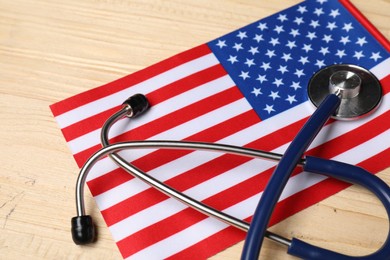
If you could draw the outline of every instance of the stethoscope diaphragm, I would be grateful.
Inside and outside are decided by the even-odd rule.
[[[379,80],[369,71],[359,66],[348,64],[337,64],[323,68],[312,76],[308,86],[308,97],[317,108],[328,94],[337,94],[341,100],[340,106],[333,116],[335,119],[344,120],[353,120],[372,113],[377,108],[381,101],[382,97],[382,89]]]

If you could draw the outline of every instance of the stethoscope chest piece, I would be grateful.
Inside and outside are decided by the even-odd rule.
[[[369,114],[375,110],[381,101],[382,95],[382,89],[379,81],[371,72],[359,66],[347,64],[338,64],[326,67],[314,74],[309,83],[308,88],[308,96],[312,103],[317,107],[325,98],[328,94],[335,94],[339,96],[341,100],[341,103],[338,109],[333,116],[335,119],[348,120],[356,119]]]

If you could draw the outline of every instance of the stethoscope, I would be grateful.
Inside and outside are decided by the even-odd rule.
[[[264,236],[288,247],[288,254],[305,259],[390,259],[390,232],[383,246],[376,252],[366,256],[354,257],[341,254],[308,244],[296,238],[288,239],[266,230],[274,208],[292,172],[298,165],[308,172],[324,175],[362,186],[374,193],[383,204],[390,218],[390,187],[378,177],[359,167],[341,162],[303,155],[318,133],[330,117],[343,120],[350,120],[362,117],[371,113],[377,108],[382,98],[382,90],[379,82],[373,74],[365,69],[354,65],[344,64],[328,66],[314,74],[308,85],[308,97],[317,108],[290,144],[284,155],[252,149],[222,144],[181,141],[133,141],[110,144],[108,136],[110,129],[116,122],[124,117],[133,118],[142,114],[150,107],[145,95],[137,94],[127,99],[123,104],[121,110],[112,115],[104,124],[101,131],[101,142],[103,147],[89,158],[80,170],[76,186],[76,200],[77,216],[72,219],[72,236],[75,244],[87,244],[95,241],[96,233],[91,216],[85,214],[84,195],[84,187],[88,173],[95,163],[104,156],[108,156],[124,170],[164,193],[209,216],[216,218],[237,228],[248,232],[244,245],[241,259],[258,259]],[[124,150],[137,149],[149,149],[151,148],[202,150],[215,151],[256,158],[275,160],[279,162],[262,194],[250,224],[202,203],[178,191],[154,178],[125,160],[117,152]]]

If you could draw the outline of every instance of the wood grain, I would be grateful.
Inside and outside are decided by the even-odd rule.
[[[94,245],[82,247],[73,245],[70,234],[70,218],[75,214],[74,187],[78,169],[56,123],[49,110],[49,105],[55,102],[111,81],[197,45],[205,42],[299,2],[294,0],[282,1],[273,0],[261,1],[216,0],[212,1],[114,0],[57,1],[53,0],[0,0],[0,207],[0,259],[117,259],[121,257],[90,195],[87,192],[86,209],[95,217],[99,230],[99,241]],[[374,251],[381,246],[387,234],[388,222],[383,208],[375,198],[363,189],[353,186],[291,217],[271,229],[288,237],[294,236],[315,244],[349,254],[360,255]],[[353,2],[386,37],[390,39],[390,26],[389,19],[390,1],[374,1],[354,0]],[[261,255],[267,259],[294,259],[286,254],[286,249],[267,241]],[[242,242],[218,255],[212,259],[236,259],[240,257]],[[378,174],[390,185],[390,169]]]

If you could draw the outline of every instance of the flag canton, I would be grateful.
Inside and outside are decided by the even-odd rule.
[[[286,110],[307,100],[307,85],[312,75],[320,69],[329,65],[346,63],[358,65],[370,69],[390,55],[349,12],[337,1],[318,0],[304,2],[244,27],[208,43],[208,45],[262,120],[270,117]]]

